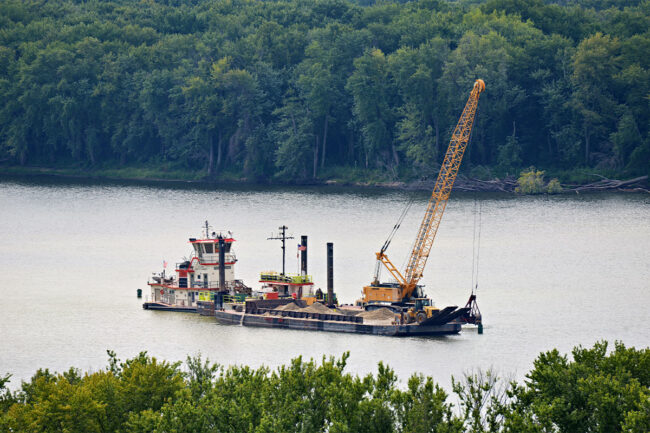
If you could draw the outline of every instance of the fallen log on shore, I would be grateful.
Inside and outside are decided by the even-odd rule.
[[[517,179],[509,176],[502,179],[483,180],[467,178],[460,178],[456,181],[456,185],[454,187],[457,191],[472,192],[514,192],[515,188],[518,186]]]
[[[459,176],[453,187],[453,191],[474,192],[505,192],[512,193],[517,186],[517,182],[516,178],[510,176],[502,179],[483,180]],[[405,185],[405,189],[424,190],[429,191],[433,189],[436,180],[427,179],[418,181]]]
[[[648,188],[648,176],[646,175],[624,181],[606,178],[602,176],[600,181],[584,185],[563,185],[564,189],[569,191],[578,193],[587,192],[605,191],[610,190],[617,190],[627,192],[650,192]]]
[[[597,175],[603,179],[596,182],[581,185],[571,184],[562,184],[562,193],[574,193],[578,194],[582,193],[606,191],[635,192],[643,192],[650,193],[650,189],[648,183],[648,176],[642,176],[627,180],[622,180],[610,179]],[[514,193],[518,183],[515,177],[509,176],[501,179],[483,180],[464,177],[459,176],[453,188],[454,191],[471,192],[499,192]],[[406,189],[423,190],[429,191],[433,189],[435,181],[431,180],[422,180],[402,186]]]

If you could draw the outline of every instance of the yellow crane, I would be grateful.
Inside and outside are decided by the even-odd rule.
[[[456,127],[454,131],[420,227],[407,265],[404,273],[400,272],[386,255],[385,251],[393,234],[376,255],[378,260],[374,280],[370,285],[363,288],[363,294],[362,303],[366,305],[376,303],[384,304],[389,303],[403,304],[415,299],[415,307],[411,310],[412,315],[419,314],[417,318],[419,322],[431,316],[434,309],[427,300],[418,302],[418,298],[423,298],[418,282],[421,278],[443,214],[460,166],[464,153],[469,141],[476,113],[480,95],[485,89],[485,82],[479,78],[475,83]],[[380,262],[398,283],[379,283],[379,279]],[[426,313],[417,313],[423,309]]]

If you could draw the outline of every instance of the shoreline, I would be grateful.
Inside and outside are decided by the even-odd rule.
[[[352,182],[333,179],[316,179],[296,182],[256,181],[245,178],[235,178],[210,180],[204,179],[184,179],[177,177],[166,178],[141,176],[141,177],[106,175],[100,172],[92,173],[85,173],[81,170],[52,168],[46,167],[0,166],[0,179],[5,178],[15,179],[26,178],[47,178],[59,180],[84,181],[107,182],[141,184],[207,187],[231,186],[248,187],[258,186],[271,187],[325,187],[423,191],[431,191],[435,182],[431,180],[421,181]],[[483,180],[464,177],[459,177],[452,190],[456,192],[495,193],[523,196],[536,194],[521,194],[514,191],[517,184],[516,178],[510,176],[502,179]],[[622,187],[596,188],[590,188],[598,183],[584,184],[562,185],[563,190],[552,195],[580,194],[605,192],[624,193],[650,193],[648,189],[648,176],[632,179],[639,181],[634,183],[627,181],[612,181],[622,183]],[[634,185],[644,184],[644,187]],[[632,188],[622,188],[628,185]],[[546,193],[536,195],[551,195]]]

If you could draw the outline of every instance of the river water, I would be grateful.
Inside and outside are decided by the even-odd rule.
[[[334,242],[334,284],[340,301],[352,303],[372,277],[376,253],[412,194],[400,191],[336,188],[213,187],[5,179],[0,181],[0,262],[3,267],[0,310],[0,375],[11,372],[13,388],[40,368],[61,371],[73,366],[94,372],[107,364],[106,349],[114,350],[122,360],[144,350],[157,357],[176,361],[199,353],[217,363],[277,366],[295,357],[313,358],[350,352],[349,371],[360,374],[376,371],[377,362],[384,361],[404,380],[415,372],[429,375],[448,388],[451,377],[476,369],[494,368],[503,377],[522,379],[540,352],[556,348],[564,352],[579,344],[589,346],[600,339],[623,341],[627,346],[645,347],[650,344],[650,253],[650,197],[646,195],[607,195],[520,197],[479,194],[481,224],[478,260],[478,301],[486,323],[483,336],[470,327],[457,336],[430,338],[404,338],[262,329],[219,325],[212,319],[191,314],[144,311],[135,293],[139,287],[148,295],[147,278],[162,269],[163,259],[172,265],[191,252],[187,238],[200,236],[206,218],[215,229],[231,230],[235,236],[236,276],[255,288],[259,271],[281,269],[280,242],[267,239],[284,223],[295,237],[287,246],[287,272],[297,272],[296,246],[300,235],[309,235],[309,270],[318,286],[326,289],[326,242]],[[422,281],[438,306],[463,305],[471,292],[476,196],[453,193],[447,208]],[[415,193],[415,204],[387,252],[397,265],[405,262],[428,198],[427,193]]]

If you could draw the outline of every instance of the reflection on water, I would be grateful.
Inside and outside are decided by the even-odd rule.
[[[122,359],[144,350],[160,358],[179,360],[198,352],[221,364],[279,365],[298,355],[318,358],[350,351],[349,369],[359,373],[373,372],[380,359],[392,366],[403,380],[414,372],[426,373],[447,386],[451,375],[457,376],[470,369],[494,367],[502,373],[521,378],[539,352],[556,347],[565,352],[577,344],[590,345],[598,339],[621,340],[629,345],[648,346],[650,334],[644,319],[650,315],[648,288],[650,269],[647,248],[650,243],[650,198],[643,195],[613,195],[524,197],[481,194],[482,216],[478,301],[486,322],[484,336],[469,328],[457,336],[438,338],[397,338],[248,328],[218,325],[208,318],[187,314],[144,311],[135,295],[137,287],[148,293],[146,281],[151,272],[161,271],[163,259],[173,264],[189,254],[188,238],[198,235],[206,218],[215,228],[234,231],[238,259],[236,275],[250,285],[257,285],[258,271],[281,268],[281,251],[277,242],[265,240],[284,223],[295,236],[309,235],[309,265],[317,286],[326,287],[326,242],[334,242],[335,286],[340,301],[353,302],[373,276],[375,251],[380,247],[412,193],[417,200],[387,252],[396,265],[406,260],[429,194],[365,189],[309,187],[294,188],[173,184],[159,185],[26,179],[0,182],[0,262],[4,267],[0,309],[0,373],[11,372],[16,380],[31,376],[39,366],[61,371],[71,366],[97,370],[106,364],[106,349],[115,350]],[[440,306],[465,304],[471,287],[474,194],[452,194],[423,277],[427,292]],[[288,244],[287,272],[299,269],[294,245]]]

